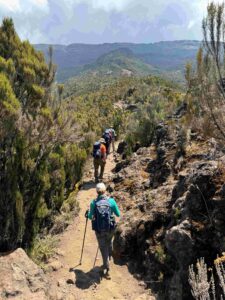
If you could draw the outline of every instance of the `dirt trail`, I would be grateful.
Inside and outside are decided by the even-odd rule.
[[[78,218],[76,218],[73,224],[61,235],[58,253],[62,253],[58,257],[58,264],[62,264],[63,267],[49,274],[51,281],[57,284],[61,289],[62,296],[58,295],[59,299],[72,299],[87,300],[91,299],[108,300],[115,299],[144,300],[153,299],[140,283],[130,274],[126,265],[121,266],[111,263],[111,280],[104,279],[100,280],[99,271],[102,262],[100,252],[98,255],[94,269],[93,266],[97,248],[97,244],[94,232],[91,229],[91,222],[88,221],[87,231],[82,266],[79,265],[83,237],[85,226],[85,221],[84,214],[87,208],[89,208],[90,201],[95,198],[96,194],[95,189],[95,184],[91,181],[93,172],[84,176],[84,185],[77,195],[80,205],[81,210]],[[104,178],[107,180],[111,178],[111,171],[114,166],[113,158],[111,153],[107,161]],[[64,284],[71,278],[71,284]],[[70,268],[74,268],[72,272],[68,272]]]

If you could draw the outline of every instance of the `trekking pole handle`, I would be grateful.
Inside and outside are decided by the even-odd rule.
[[[85,213],[85,218],[88,218],[89,210],[87,209]]]

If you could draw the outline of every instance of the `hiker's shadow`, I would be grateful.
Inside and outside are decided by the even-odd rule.
[[[78,288],[83,289],[87,289],[95,283],[98,284],[101,282],[101,268],[99,267],[95,267],[86,273],[79,269],[73,269],[73,271],[75,275],[75,284]]]
[[[80,190],[85,190],[86,191],[92,189],[96,187],[96,183],[92,180],[84,182],[83,181],[82,187],[81,185]]]

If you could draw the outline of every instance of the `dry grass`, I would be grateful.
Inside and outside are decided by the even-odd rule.
[[[187,156],[197,155],[200,154],[207,153],[209,148],[207,144],[207,142],[194,142],[196,141],[191,142],[188,146],[187,144],[186,151]]]
[[[37,237],[34,242],[33,245],[31,252],[30,251],[30,256],[34,262],[43,268],[48,261],[56,252],[57,245],[58,243],[58,239],[56,236],[48,235],[43,238]]]
[[[150,175],[149,173],[143,170],[140,171],[140,176],[145,179],[148,179]]]

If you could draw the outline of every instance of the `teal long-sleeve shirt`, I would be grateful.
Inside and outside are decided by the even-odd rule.
[[[120,211],[115,200],[113,198],[109,198],[110,207],[111,207],[112,214],[115,214],[118,218],[120,215]],[[91,202],[90,206],[90,210],[88,216],[88,218],[92,220],[93,214],[94,214],[95,202],[96,200],[95,199]],[[103,197],[101,196],[99,197],[97,198],[99,199],[101,197]]]

